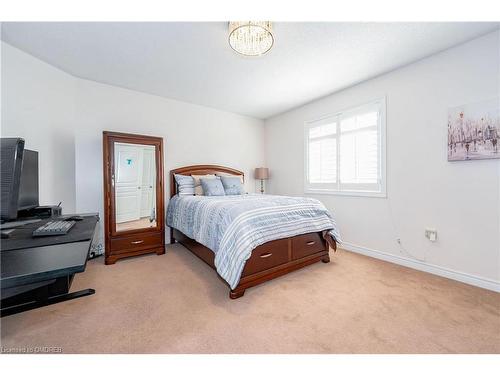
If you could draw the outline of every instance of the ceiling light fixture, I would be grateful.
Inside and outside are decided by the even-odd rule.
[[[232,49],[241,54],[247,56],[259,56],[265,54],[273,47],[274,41],[274,36],[272,30],[272,23],[269,21],[238,21],[234,22],[229,22],[229,43]]]

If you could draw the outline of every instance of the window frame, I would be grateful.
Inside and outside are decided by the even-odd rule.
[[[304,121],[304,194],[319,194],[349,196],[374,197],[387,198],[386,179],[386,99],[385,96],[374,100],[320,117],[313,120]],[[340,181],[340,139],[341,135],[340,128],[341,119],[347,115],[363,112],[369,107],[377,106],[379,108],[378,129],[378,143],[379,183],[380,191],[368,190],[356,190],[356,185],[360,186],[361,184],[346,184],[342,187]],[[313,184],[309,183],[309,129],[319,122],[326,122],[329,118],[337,124],[336,138],[337,136],[337,158],[336,156],[337,168],[336,172],[337,180],[336,184]],[[350,185],[354,188],[348,189],[344,188],[346,185]]]

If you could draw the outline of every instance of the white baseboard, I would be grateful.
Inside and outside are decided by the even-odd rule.
[[[343,242],[340,246],[342,249],[375,258],[422,271],[458,281],[497,292],[500,292],[500,281],[494,280],[472,275],[431,264],[416,260],[371,249],[349,243]]]

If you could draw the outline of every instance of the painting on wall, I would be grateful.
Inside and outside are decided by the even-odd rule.
[[[498,144],[500,139],[500,109],[499,98],[485,101],[449,108],[448,113],[448,161],[455,161],[500,158],[500,145]]]

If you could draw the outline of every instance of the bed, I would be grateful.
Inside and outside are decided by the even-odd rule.
[[[250,194],[222,197],[178,196],[175,174],[186,175],[205,175],[209,174],[239,176],[244,180],[243,172],[230,168],[214,165],[194,165],[170,170],[170,200],[167,212],[167,223],[170,227],[171,243],[177,241],[214,269],[230,288],[229,298],[235,299],[243,296],[246,289],[319,261],[326,263],[330,262],[329,248],[336,250],[338,234],[334,220],[321,203],[315,199],[278,196],[263,196],[259,194]],[[270,224],[264,221],[281,221],[279,230],[276,225],[269,230]],[[290,232],[299,234],[289,236]],[[232,235],[226,236],[229,231]],[[270,215],[271,210],[275,216]],[[309,219],[314,216],[315,220]]]

